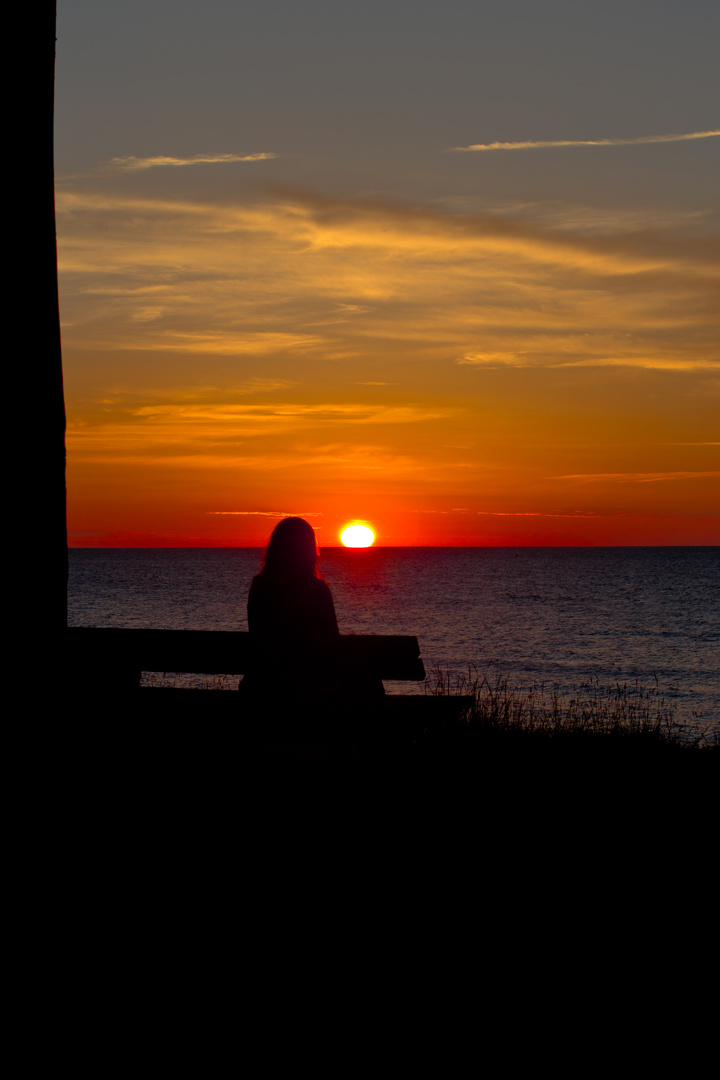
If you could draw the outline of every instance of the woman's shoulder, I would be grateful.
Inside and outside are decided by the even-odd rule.
[[[330,622],[336,625],[336,618],[333,598],[330,588],[324,580],[315,578],[313,582],[311,596],[311,603],[316,612],[322,615],[323,621]]]
[[[332,597],[330,588],[323,579],[314,577],[306,577],[289,581],[278,581],[274,579],[268,579],[267,575],[261,573],[254,576],[250,588],[250,595],[256,595],[264,593],[288,595],[298,594],[302,596],[318,599]]]
[[[330,607],[334,609],[334,604],[331,590],[327,583],[322,578],[314,578],[311,587],[312,591],[311,593],[314,602],[325,607]]]
[[[267,585],[267,581],[261,573],[253,577],[248,595],[248,606],[257,609],[258,605],[263,605],[268,601],[269,595]]]

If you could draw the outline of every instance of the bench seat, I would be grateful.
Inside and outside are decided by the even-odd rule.
[[[144,687],[140,685],[142,672],[243,675],[247,672],[251,654],[249,632],[240,631],[172,630],[74,627],[68,629],[65,667],[68,681],[86,699],[122,699],[126,708],[128,694],[138,715],[238,715],[238,697],[228,690]],[[341,635],[339,641],[340,659],[346,671],[356,670],[364,675],[388,681],[420,682],[426,677],[417,637],[401,635]],[[413,723],[424,726],[431,721],[454,717],[472,705],[472,697],[389,694],[376,703],[387,715],[400,721],[412,717]]]

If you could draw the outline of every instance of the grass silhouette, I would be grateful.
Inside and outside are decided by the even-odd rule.
[[[640,682],[602,684],[597,677],[564,692],[540,682],[518,687],[497,672],[483,671],[471,666],[465,676],[438,669],[432,670],[426,684],[426,693],[433,695],[473,695],[474,705],[455,725],[459,732],[461,727],[487,742],[505,742],[536,747],[540,745],[566,748],[597,747],[601,742],[607,749],[670,751],[720,749],[720,734],[716,726],[683,723],[676,720],[673,705],[655,678],[652,684],[644,685]]]
[[[677,721],[671,697],[673,688],[663,691],[658,682],[604,683],[597,677],[563,692],[543,681],[517,686],[491,666],[485,672],[472,665],[464,675],[440,669],[430,669],[424,687],[425,696],[472,696],[473,705],[465,711],[437,714],[443,718],[412,726],[412,737],[408,743],[406,727],[393,730],[393,721],[380,715],[369,718],[366,734],[368,752],[382,757],[389,750],[392,756],[411,744],[413,753],[429,761],[435,756],[468,764],[493,754],[562,761],[566,758],[595,756],[603,760],[637,760],[682,752],[720,750],[720,732],[716,724],[704,724],[698,716],[692,724]],[[146,672],[143,681],[146,686],[181,687],[208,690],[236,690],[237,675],[193,675]],[[342,719],[335,730],[342,737]]]

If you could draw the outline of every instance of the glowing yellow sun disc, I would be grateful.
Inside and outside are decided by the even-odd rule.
[[[347,547],[367,547],[372,545],[376,537],[371,528],[361,524],[353,524],[344,529],[341,534],[342,543]]]

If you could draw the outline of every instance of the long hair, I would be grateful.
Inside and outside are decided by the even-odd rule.
[[[290,517],[282,520],[273,531],[264,554],[263,575],[268,578],[289,580],[305,577],[321,577],[317,567],[319,553],[314,530],[304,518]]]

